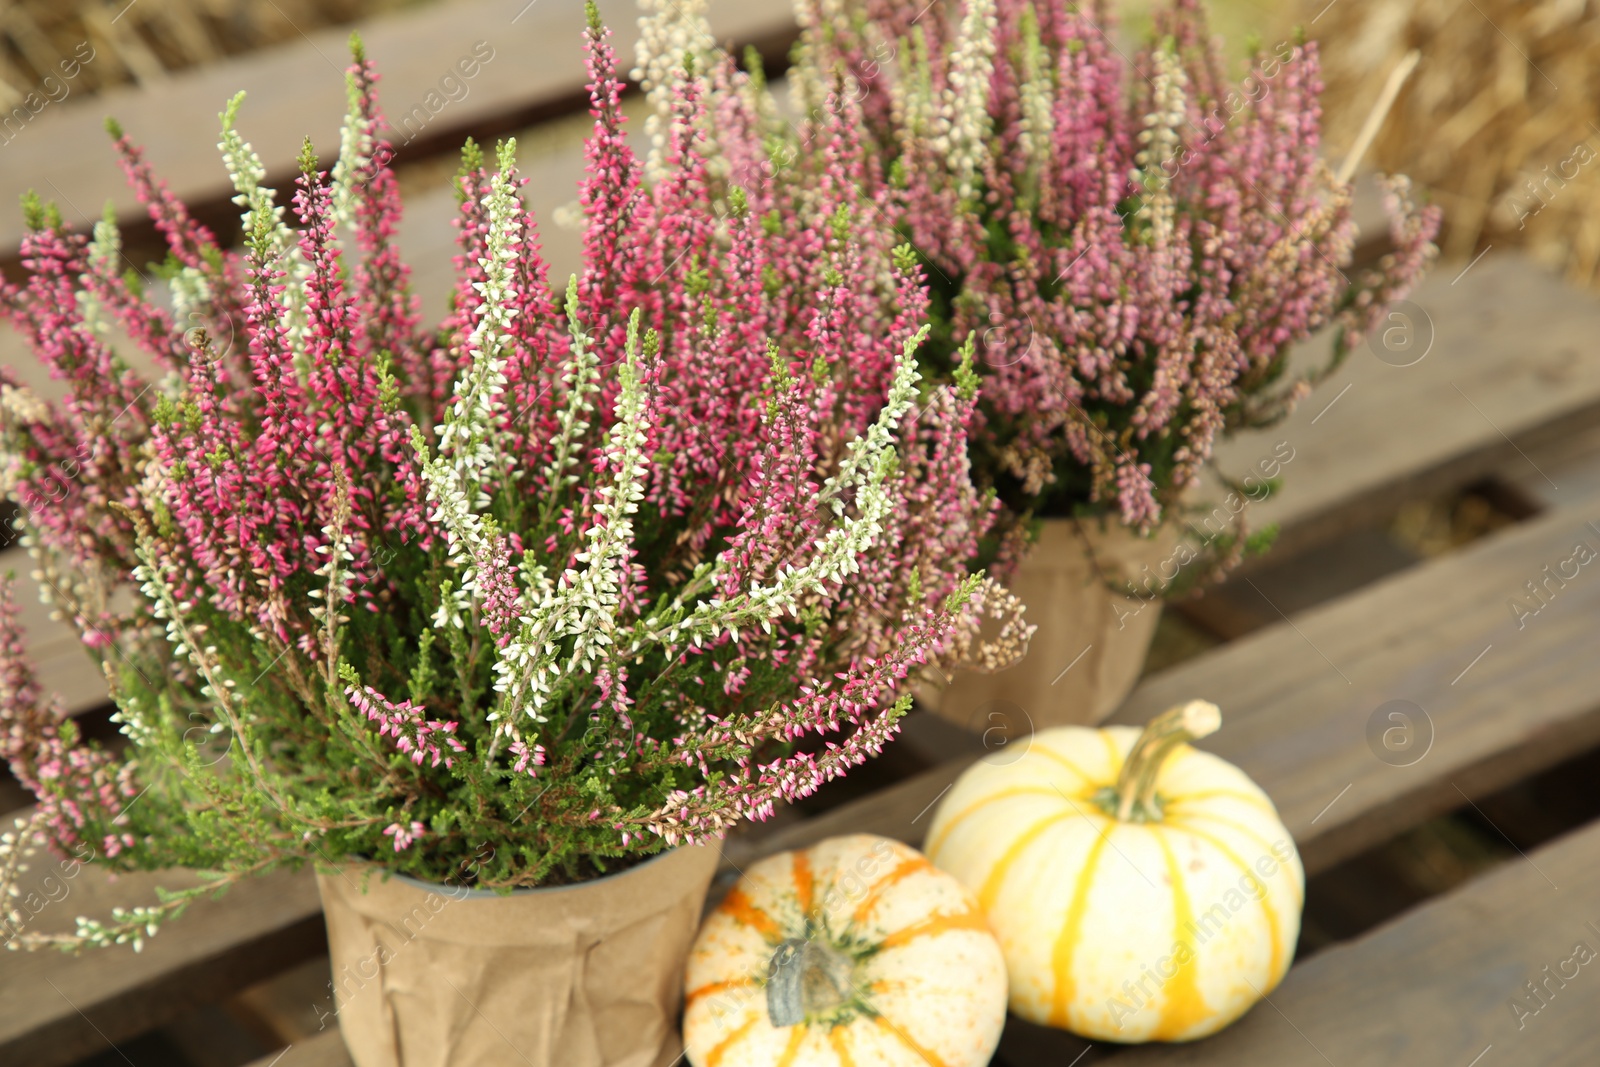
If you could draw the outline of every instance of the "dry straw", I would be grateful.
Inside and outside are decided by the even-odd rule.
[[[136,3],[125,0],[17,0],[0,4],[0,114],[20,106],[37,110],[39,99],[61,96],[63,84],[73,92],[94,91],[122,84],[147,85],[161,81],[168,73],[286,41],[300,40],[305,33],[406,6],[406,0],[158,0],[154,3]],[[75,57],[80,62],[65,69],[60,64]]]
[[[1418,50],[1423,59],[1405,84],[1365,157],[1368,166],[1410,174],[1445,209],[1447,231],[1440,242],[1446,255],[1466,259],[1491,244],[1498,248],[1520,246],[1584,286],[1600,284],[1600,4],[1591,0],[1487,0],[1368,0],[1364,2],[1307,0],[1302,12],[1310,33],[1322,42],[1327,90],[1324,101],[1329,144],[1337,152],[1351,147],[1387,80],[1409,51]]]

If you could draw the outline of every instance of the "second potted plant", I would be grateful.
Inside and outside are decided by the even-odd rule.
[[[1247,551],[1244,504],[1269,492],[1260,471],[1248,492],[1222,478],[1224,499],[1201,499],[1199,482],[1219,435],[1273,423],[1356,347],[1390,302],[1406,294],[1433,254],[1438,213],[1414,205],[1404,178],[1388,183],[1393,251],[1373,268],[1352,269],[1351,189],[1321,158],[1317,47],[1295,40],[1256,53],[1244,78],[1232,81],[1197,0],[1174,0],[1158,9],[1153,36],[1129,60],[1114,46],[1111,4],[1046,0],[945,0],[925,5],[840,5],[801,0],[802,42],[790,80],[803,107],[819,112],[846,96],[883,163],[865,174],[888,190],[888,220],[916,251],[927,276],[933,330],[919,357],[930,377],[944,377],[969,358],[980,376],[980,415],[972,435],[975,479],[999,497],[1003,515],[984,557],[1006,572],[1038,629],[1026,660],[997,674],[962,673],[930,701],[944,716],[981,728],[996,701],[1019,705],[1038,725],[1099,722],[1118,704],[1138,676],[1164,597],[1209,581]],[[1334,338],[1328,365],[1307,378],[1289,371],[1290,348],[1325,326]],[[825,153],[825,144],[791,138],[791,159]],[[809,181],[804,164],[783,173]]]

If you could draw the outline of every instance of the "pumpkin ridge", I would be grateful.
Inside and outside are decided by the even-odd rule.
[[[944,1063],[936,1054],[917,1043],[906,1034],[902,1028],[891,1021],[885,1016],[879,1014],[874,1016],[881,1029],[886,1030],[893,1035],[907,1048],[919,1056],[930,1067],[945,1067]]]
[[[1123,752],[1111,732],[1107,730],[1096,731],[1105,745],[1108,751],[1111,769],[1111,780],[1115,782],[1127,758],[1127,753]]]
[[[740,978],[728,979],[711,982],[689,991],[685,995],[685,1003],[686,1007],[701,997],[718,993],[737,988],[750,986],[758,984],[753,977],[746,976]]]
[[[855,1062],[850,1052],[845,1038],[847,1032],[844,1027],[836,1026],[829,1029],[828,1040],[839,1060],[840,1067],[855,1067]]]
[[[861,923],[873,907],[877,904],[885,890],[912,874],[932,868],[931,863],[922,855],[912,855],[904,858],[887,874],[870,888],[867,894],[852,916],[852,923]]]
[[[1096,785],[1096,779],[1077,765],[1055,750],[1044,745],[1040,745],[1036,748],[1030,750],[1058,763],[1075,773],[1088,785]]]
[[[1255,830],[1245,825],[1224,817],[1203,811],[1181,812],[1174,812],[1175,818],[1168,820],[1169,825],[1192,831],[1196,829],[1188,824],[1192,820],[1201,819],[1227,827],[1246,836],[1263,849],[1264,853],[1271,853],[1276,858],[1272,844]],[[1303,892],[1297,884],[1296,889],[1297,898],[1303,897]],[[1297,899],[1297,903],[1304,902]]]
[[[776,1063],[775,1067],[793,1067],[794,1062],[808,1033],[808,1028],[804,1025],[793,1026],[787,1045]]]
[[[726,1038],[713,1047],[707,1054],[705,1063],[707,1067],[717,1067],[731,1046],[744,1037],[754,1026],[759,1017],[751,1017]]]
[[[808,855],[804,850],[798,850],[793,853],[792,872],[800,913],[803,916],[809,918],[813,912],[814,880]]]
[[[1191,957],[1188,963],[1180,964],[1173,976],[1163,981],[1164,1005],[1153,1037],[1159,1040],[1171,1040],[1206,1019],[1210,1013],[1198,990],[1199,955],[1191,943],[1184,941],[1183,930],[1193,922],[1193,911],[1177,859],[1170,846],[1160,833],[1154,833],[1153,837],[1164,854],[1173,896],[1174,943],[1186,944]]]
[[[985,915],[978,909],[970,908],[963,912],[941,913],[931,915],[885,937],[878,943],[877,950],[883,951],[898,947],[922,937],[960,930],[977,930],[992,932]]]
[[[742,925],[755,929],[770,940],[779,937],[781,933],[778,923],[766,912],[753,903],[743,891],[736,887],[728,892],[718,910],[727,914]]]
[[[956,825],[989,804],[996,801],[1022,795],[1062,795],[1059,789],[1049,786],[1024,785],[1008,787],[985,796],[949,818],[927,842],[926,846],[928,853],[937,853],[946,838]]]
[[[1277,974],[1283,949],[1276,909],[1271,905],[1269,888],[1264,880],[1231,848],[1215,835],[1191,826],[1178,825],[1173,828],[1192,835],[1212,845],[1249,878],[1261,885],[1264,891],[1259,901],[1269,925],[1271,950],[1268,978],[1269,982]]]
[[[986,912],[992,909],[1005,876],[1010,867],[1031,844],[1049,828],[1073,817],[1082,817],[1080,812],[1074,810],[1048,816],[1035,824],[1012,842],[988,874],[979,893],[980,906]]]
[[[1078,874],[1064,923],[1052,953],[1052,966],[1055,982],[1051,1014],[1051,1026],[1070,1027],[1070,992],[1075,986],[1071,973],[1072,957],[1087,909],[1089,883],[1103,849],[1108,842],[1108,835],[1100,835],[1092,845]]]

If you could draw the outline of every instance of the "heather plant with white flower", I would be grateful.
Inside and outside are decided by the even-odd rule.
[[[151,174],[138,149],[114,129],[124,166],[168,244],[167,308],[125,263],[113,223],[77,235],[46,205],[30,202],[25,282],[0,288],[0,305],[68,392],[52,405],[0,371],[4,490],[28,515],[27,538],[44,587],[105,669],[124,739],[106,747],[84,742],[30,674],[9,595],[0,614],[0,754],[39,801],[0,869],[12,881],[22,846],[90,847],[113,869],[184,867],[217,873],[207,885],[59,936],[22,931],[11,946],[139,940],[199,892],[280,866],[361,858],[432,881],[502,888],[581,881],[676,843],[702,840],[812,791],[880,750],[910,701],[895,694],[908,673],[936,659],[998,654],[976,638],[977,618],[1007,603],[968,569],[998,505],[971,487],[965,434],[976,400],[970,368],[938,387],[921,381],[915,354],[926,333],[924,281],[914,257],[864,220],[884,207],[855,175],[867,165],[844,111],[819,120],[835,151],[814,190],[746,192],[720,172],[705,133],[714,108],[726,138],[749,130],[759,157],[761,120],[733,96],[712,101],[692,63],[656,72],[668,108],[652,178],[624,142],[613,55],[591,5],[588,44],[594,123],[582,192],[584,270],[564,286],[550,286],[510,143],[489,163],[469,144],[460,175],[459,277],[446,321],[424,329],[393,239],[400,210],[370,64],[357,47],[342,154],[328,173],[306,148],[289,215],[238,131],[239,100],[223,113],[222,149],[243,210],[245,249],[225,250]],[[116,347],[136,344],[163,372],[143,381]]]
[[[920,356],[932,377],[947,376],[967,352],[978,352],[982,414],[973,437],[976,476],[999,492],[1013,536],[1029,516],[1106,515],[1140,533],[1177,516],[1222,433],[1276,422],[1359,344],[1390,303],[1406,294],[1434,253],[1437,212],[1414,205],[1404,178],[1388,182],[1392,251],[1373,267],[1352,268],[1351,189],[1321,159],[1316,44],[1290,42],[1256,55],[1245,78],[1231,82],[1197,0],[1175,0],[1156,14],[1153,38],[1129,59],[1118,52],[1108,3],[1059,0],[939,0],[927,6],[882,0],[797,0],[803,38],[790,79],[800,112],[823,109],[830,96],[851,95],[883,164],[870,172],[887,192],[889,221],[915,248],[929,278],[933,331]],[[1290,348],[1324,326],[1332,329],[1332,358],[1310,375],[1290,371]],[[794,153],[809,155],[816,145],[790,137]]]

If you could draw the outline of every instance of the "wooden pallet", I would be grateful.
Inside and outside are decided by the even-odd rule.
[[[1255,610],[1273,622],[1144,681],[1114,718],[1134,724],[1181,698],[1208,697],[1223,706],[1227,727],[1203,746],[1240,765],[1273,796],[1312,873],[1325,871],[1443,812],[1472,809],[1487,795],[1600,744],[1600,658],[1593,655],[1600,580],[1586,569],[1521,629],[1507,602],[1582,539],[1600,547],[1600,436],[1578,432],[1600,424],[1600,306],[1516,257],[1492,254],[1463,274],[1438,273],[1412,299],[1433,325],[1433,350],[1413,367],[1393,367],[1364,352],[1280,428],[1228,442],[1219,459],[1241,473],[1288,441],[1285,489],[1255,514],[1283,528],[1271,564],[1318,569],[1349,536],[1387,518],[1406,500],[1495,477],[1530,501],[1527,519],[1446,557],[1424,561],[1377,581],[1326,579],[1337,597],[1285,614],[1265,595]],[[1273,997],[1219,1037],[1176,1049],[1113,1050],[1014,1022],[995,1062],[1013,1067],[1122,1060],[1131,1064],[1405,1064],[1594,1063],[1598,1043],[1588,1019],[1600,1004],[1600,981],[1583,970],[1519,1027],[1509,1003],[1582,940],[1600,950],[1600,907],[1588,884],[1600,863],[1600,829],[1589,826],[1298,965]],[[80,956],[0,956],[0,1061],[51,1067],[116,1045],[204,1003],[215,1003],[326,952],[315,889],[306,873],[276,875],[201,904],[137,954],[122,948]],[[870,771],[833,790],[881,779],[877,791],[823,811],[817,803],[726,842],[723,885],[757,857],[847,831],[872,831],[918,844],[931,806],[967,764],[986,755],[980,741],[916,716],[883,765],[916,770],[893,782]],[[157,160],[202,199],[219,197],[218,174],[202,180],[183,153],[210,149],[191,133],[246,73],[270,87],[289,72],[328,91],[328,100],[257,94],[254,101],[289,126],[306,110],[336,116],[338,84],[311,52],[338,44],[319,39],[295,55],[260,56],[278,72],[198,74],[182,97],[129,96],[124,116],[188,114]],[[579,84],[566,7],[535,5],[511,29],[548,16],[527,54],[550,57],[478,101],[448,132],[561,109]],[[368,31],[369,50],[385,65],[390,106],[470,34],[469,9],[510,22],[523,3],[455,5],[444,23],[425,10]],[[1426,758],[1404,769],[1383,764],[1366,745],[1365,722],[1382,702],[1408,699],[1428,712],[1435,734]],[[82,711],[104,698],[69,636],[41,615],[29,617],[31,644],[49,684]],[[449,193],[414,200],[404,234],[425,300],[441,299]],[[47,920],[147,899],[155,875],[108,880],[90,864]],[[569,199],[582,163],[575,146],[560,140],[529,164],[535,210],[544,218]],[[349,1064],[335,1031],[283,1028],[261,1067]],[[121,186],[102,152],[97,179],[75,155],[44,173],[94,203]],[[717,5],[739,24],[729,35],[774,40],[784,33],[770,2]],[[554,230],[546,241],[557,271],[571,269],[574,249]],[[1239,602],[1257,590],[1248,569],[1229,585]],[[278,169],[291,150],[253,133]],[[0,566],[28,567],[14,552],[0,552]]]

